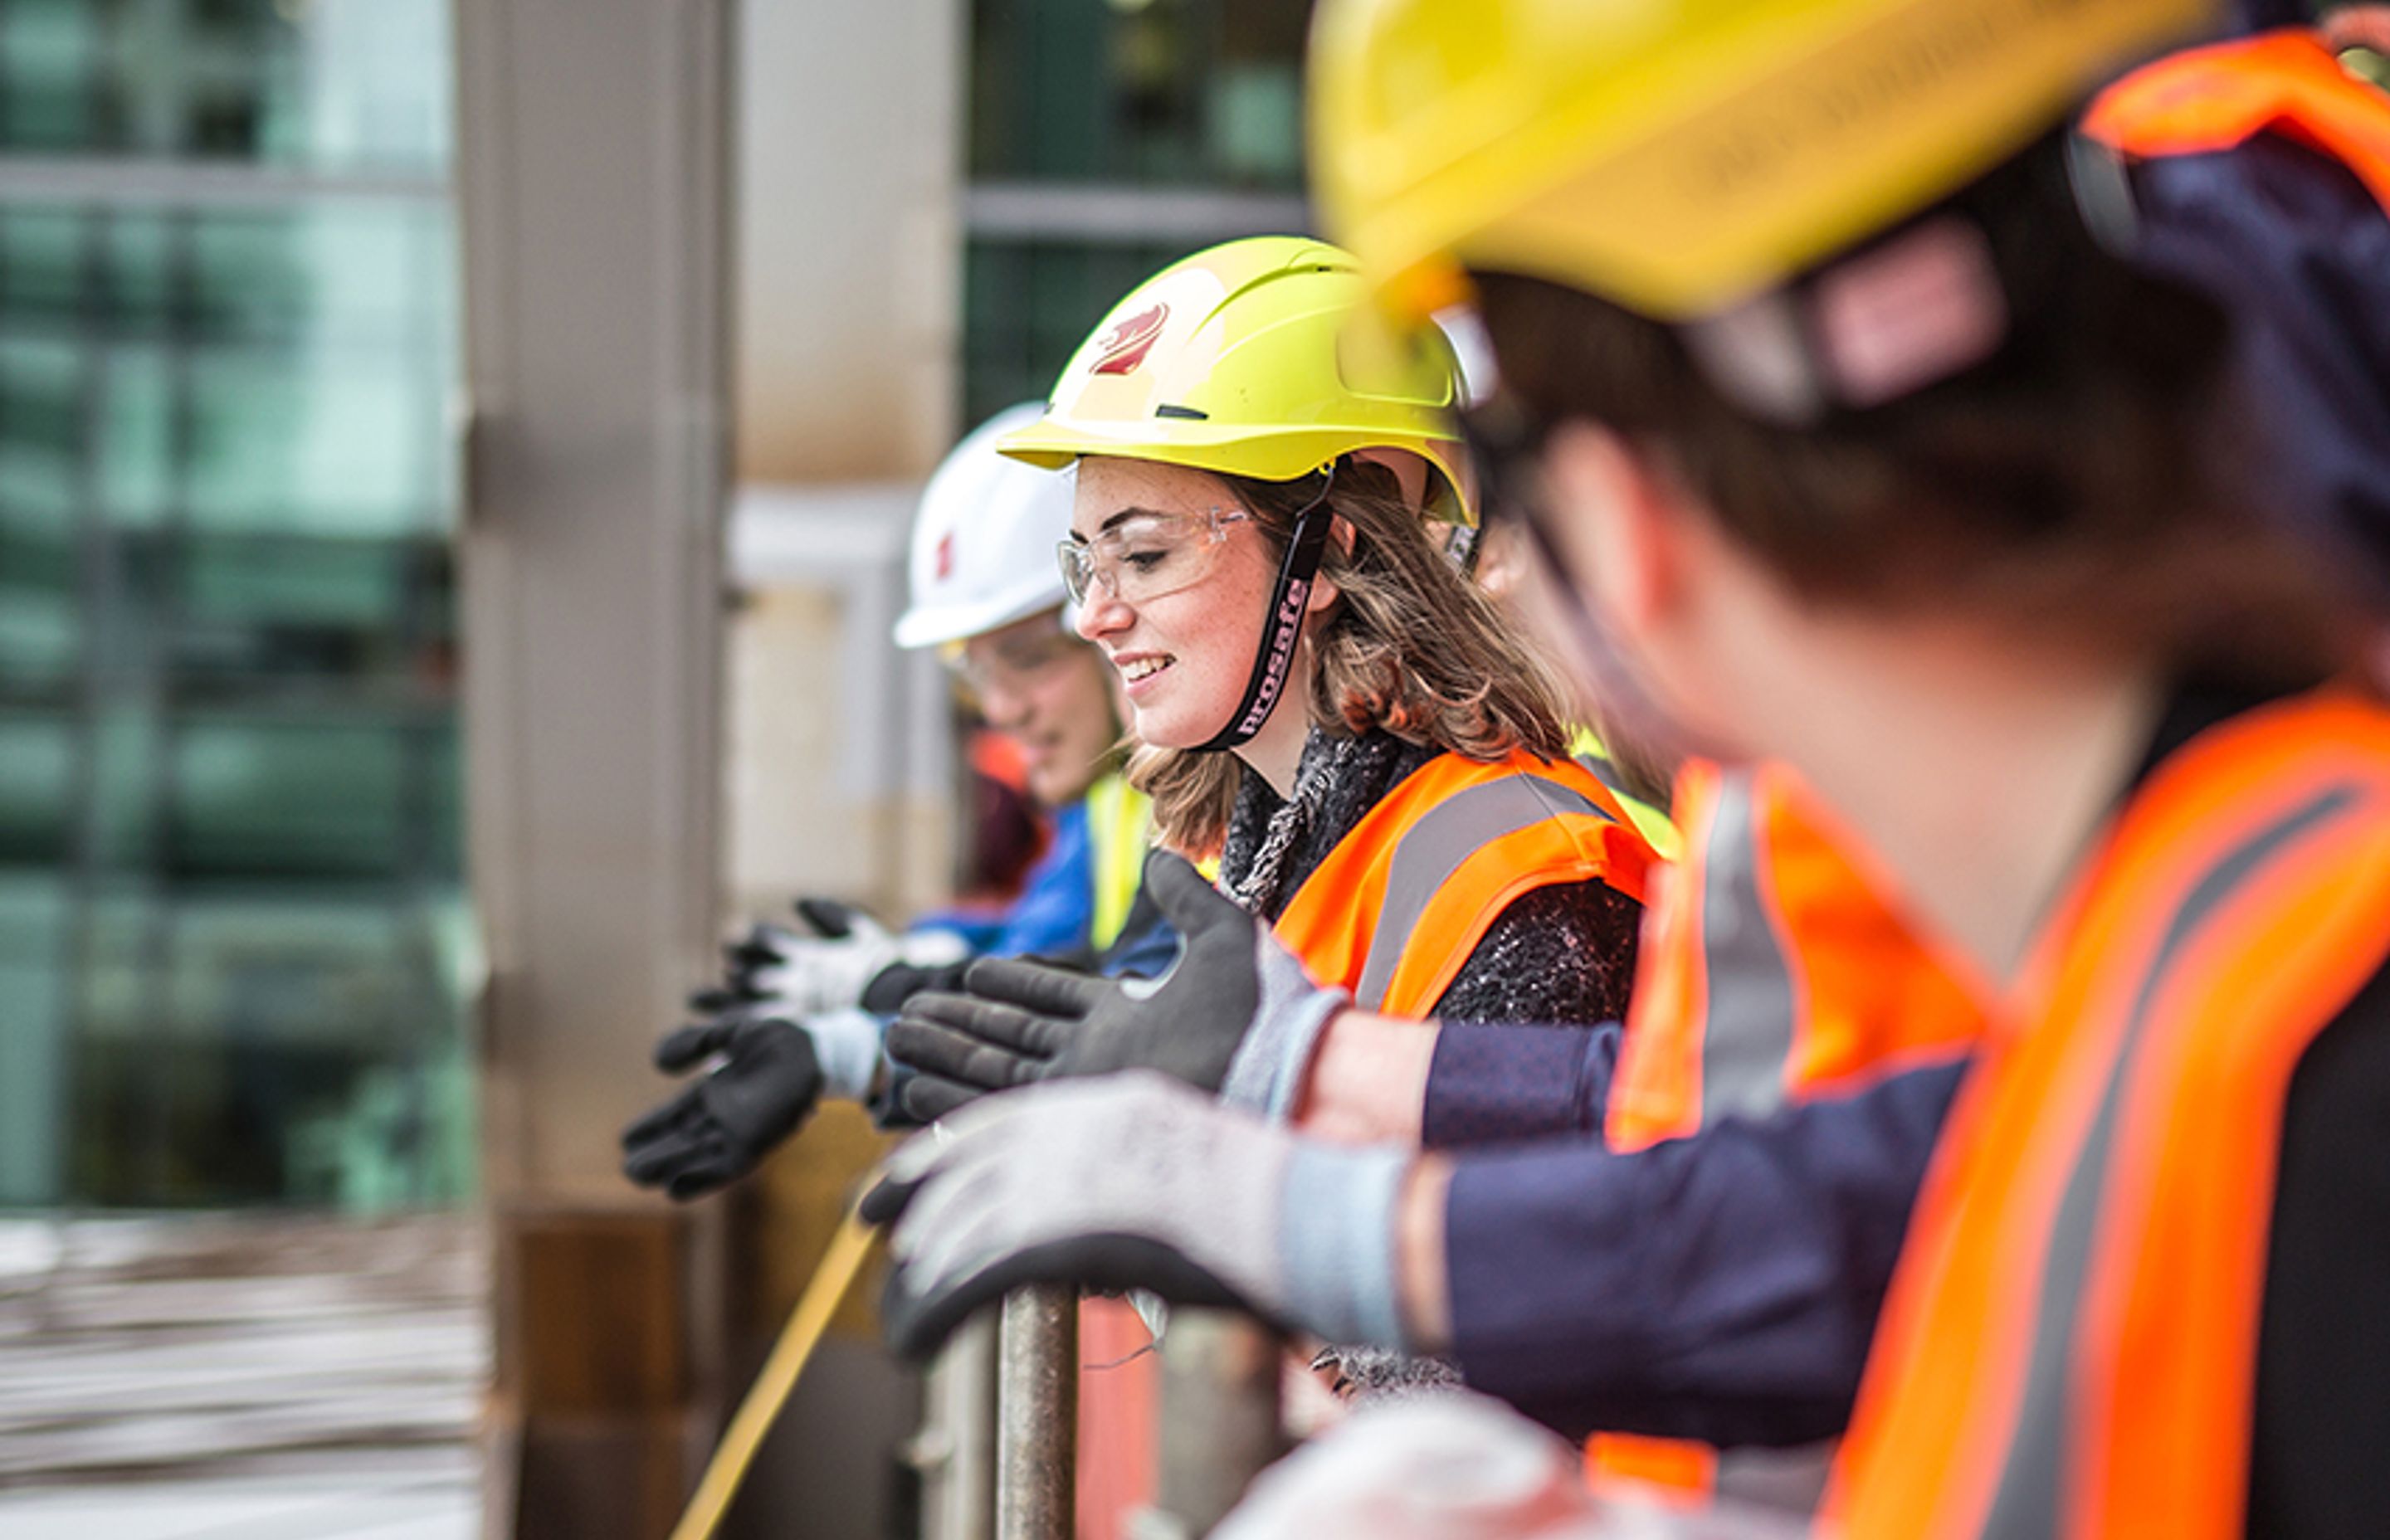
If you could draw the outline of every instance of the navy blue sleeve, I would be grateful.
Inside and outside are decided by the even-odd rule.
[[[1446,1245],[1457,1359],[1469,1384],[1574,1437],[1597,1430],[1699,1439],[1720,1445],[1802,1444],[1839,1432],[1847,1421],[1871,1332],[1927,1161],[1964,1068],[1953,1063],[1908,1072],[1846,1098],[1797,1105],[1762,1122],[1727,1120],[1695,1136],[1622,1155],[1582,1140],[1459,1156],[1448,1199]]]
[[[1523,1141],[1569,1134],[1600,1133],[1622,1029],[1613,1021],[1593,1026],[1550,1026],[1446,1021],[1440,1028],[1426,1088],[1421,1141],[1431,1149]]]
[[[1055,811],[1051,843],[1026,878],[1024,889],[1006,913],[1004,926],[988,949],[989,956],[1060,956],[1086,951],[1094,906],[1094,861],[1084,799]]]

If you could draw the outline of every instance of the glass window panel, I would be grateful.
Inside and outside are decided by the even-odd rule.
[[[190,367],[192,456],[187,492],[189,513],[201,527],[222,530],[400,535],[438,523],[443,484],[432,457],[440,446],[437,413],[418,372],[379,357],[327,358],[294,366],[289,360],[218,351],[193,357]]]
[[[1293,108],[1309,5],[1262,0],[980,0],[972,7],[970,71],[970,173],[975,178],[1123,182],[1293,190],[1301,185],[1300,122]]]
[[[450,160],[446,6],[437,0],[121,0],[105,7],[83,0],[13,0],[0,10],[0,149],[51,153],[78,151],[242,160],[351,172],[435,174]]]
[[[109,327],[119,335],[148,333],[178,314],[177,307],[183,303],[174,265],[177,227],[184,223],[184,216],[127,212],[112,212],[97,217],[101,227],[102,271],[106,284],[104,304]]]
[[[71,844],[71,791],[77,757],[71,723],[61,715],[0,712],[0,862],[33,864],[63,860]]]
[[[148,893],[113,891],[105,886],[78,904],[80,972],[77,1035],[85,1042],[158,1035],[163,1027],[156,1001],[170,937],[171,914],[167,905]]]
[[[1303,153],[1300,71],[1293,59],[1271,59],[1223,64],[1214,81],[1208,116],[1214,148],[1223,173],[1238,181],[1289,187],[1301,184]]]
[[[211,340],[292,340],[316,312],[316,277],[298,236],[299,215],[212,214],[190,220],[184,234],[189,244],[189,302],[195,323]]]
[[[0,212],[0,317],[11,324],[60,324],[73,319],[81,304],[88,258],[84,217],[71,212],[43,209],[14,209]]]
[[[14,0],[0,10],[0,143],[19,150],[53,151],[80,148],[95,133],[94,92],[99,57],[96,9],[81,0]]]
[[[397,734],[382,725],[185,720],[174,734],[172,860],[185,873],[389,876],[399,869],[405,841],[401,823],[401,748]]]
[[[1201,245],[1088,246],[1073,243],[981,238],[970,240],[965,253],[964,407],[968,419],[975,422],[1015,402],[1044,398],[1070,356],[1102,315],[1137,283]]]
[[[255,626],[322,626],[392,632],[402,623],[401,548],[380,542],[348,540],[282,541],[273,561],[263,560],[254,542],[199,539],[193,543],[184,571],[183,609],[186,620],[232,622]]]
[[[394,704],[444,707],[454,697],[447,655],[454,622],[444,603],[426,603],[423,584],[446,581],[444,563],[426,563],[420,544],[280,538],[271,541],[276,559],[262,560],[260,541],[201,537],[191,542],[180,572],[172,660],[190,694],[205,690],[216,697],[305,680],[353,689],[367,687]]]
[[[120,347],[108,350],[103,361],[96,470],[99,503],[111,523],[127,528],[154,528],[165,520],[173,489],[173,443],[175,380],[165,353],[155,348]]]
[[[0,441],[0,529],[13,533],[32,532],[62,533],[72,527],[79,502],[79,468],[52,453],[23,450]]]
[[[426,818],[424,853],[428,875],[453,883],[461,878],[465,831],[460,735],[454,716],[427,725],[419,737],[420,755],[415,767],[423,779],[420,792]]]
[[[87,352],[76,342],[14,336],[0,339],[0,443],[12,449],[41,452],[70,459],[79,456],[82,446],[83,398]]]
[[[87,768],[90,785],[90,844],[100,871],[135,874],[153,868],[158,862],[157,831],[161,794],[161,725],[153,706],[145,701],[107,700],[96,712],[91,738],[93,762]]]
[[[21,1207],[55,1201],[59,1193],[65,1110],[58,1093],[67,1069],[66,1046],[73,1015],[66,944],[73,908],[64,881],[52,873],[0,868],[0,1021],[7,1024],[0,1033],[0,1205]]]
[[[449,355],[445,331],[430,321],[453,312],[452,234],[446,211],[439,205],[405,201],[348,203],[272,214],[213,213],[189,222],[189,307],[201,336],[212,341],[242,340],[315,347],[369,348],[441,364]]]
[[[108,1007],[85,1011],[79,1041],[77,1183],[87,1197],[116,1202],[267,1200],[335,1200],[362,1207],[454,1200],[470,1181],[471,1093],[463,1060],[451,895],[406,905],[296,890],[283,893],[189,896],[167,907],[96,909],[85,997]],[[156,982],[145,994],[126,991],[121,981],[139,974]]]
[[[413,917],[384,905],[293,897],[221,898],[183,904],[177,914],[168,1002],[178,1034],[202,1038],[231,1037],[371,1046],[407,1036],[406,1019],[418,986],[409,945],[418,933]]]
[[[456,473],[443,413],[457,369],[453,230],[441,191],[448,162],[447,0],[0,0],[0,154],[225,160],[277,171],[401,179],[390,197],[335,195],[265,210],[0,205],[0,888],[28,874],[57,888],[60,942],[36,969],[0,956],[0,1005],[19,1000],[8,981],[39,972],[77,1051],[71,1083],[19,1056],[8,1067],[68,1123],[0,1136],[0,1200],[178,1203],[320,1198],[359,1202],[454,1199],[470,1174],[470,1077],[461,1041],[463,969],[429,918],[462,913],[451,578],[444,545]]]
[[[0,537],[0,565],[8,568],[11,581],[0,585],[0,691],[58,690],[69,682],[79,657],[82,636],[81,612],[71,587],[60,583],[35,586],[28,555],[65,554],[55,546],[41,546]]]

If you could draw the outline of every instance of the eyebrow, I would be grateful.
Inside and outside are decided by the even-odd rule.
[[[1096,533],[1099,535],[1132,518],[1141,517],[1164,518],[1169,516],[1163,511],[1132,504],[1118,510],[1104,520]],[[1088,543],[1088,537],[1073,529],[1070,536],[1073,541],[1084,545]]]

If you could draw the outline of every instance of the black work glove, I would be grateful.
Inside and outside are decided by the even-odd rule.
[[[622,1136],[624,1174],[636,1185],[662,1188],[673,1200],[685,1200],[714,1190],[752,1170],[810,1113],[822,1093],[824,1079],[809,1033],[787,1020],[733,1017],[675,1031],[659,1043],[653,1054],[658,1068],[676,1074],[718,1053],[723,1059],[715,1068],[626,1128]]]
[[[1147,1067],[1257,1110],[1285,1116],[1322,1026],[1350,997],[1313,984],[1295,957],[1256,918],[1216,892],[1191,865],[1176,855],[1155,851],[1145,863],[1144,888],[1180,937],[1181,956],[1159,982],[1097,978],[1025,960],[986,959],[970,965],[962,995],[927,993],[914,995],[887,1033],[890,1056],[919,1072],[903,1093],[906,1111],[929,1122],[987,1092],[1045,1080]]]

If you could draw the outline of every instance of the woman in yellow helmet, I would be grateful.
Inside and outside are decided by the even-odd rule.
[[[1313,240],[1264,237],[1229,243],[1176,263],[1120,302],[1065,368],[1044,418],[1005,440],[1004,451],[1039,465],[1078,467],[1074,527],[1059,553],[1082,632],[1119,670],[1138,744],[1131,777],[1152,795],[1157,833],[1168,848],[1218,858],[1221,887],[1267,922],[1316,978],[1394,1016],[1583,1021],[1613,1019],[1625,1008],[1650,847],[1605,786],[1574,761],[1557,692],[1433,534],[1433,521],[1471,517],[1451,417],[1460,386],[1451,347],[1432,326],[1357,348],[1345,336],[1362,282],[1346,254]],[[907,1098],[922,1116],[941,1114],[980,1088],[924,1034],[901,1033],[892,1045],[927,1072]],[[1004,969],[973,981],[1001,1000]]]

